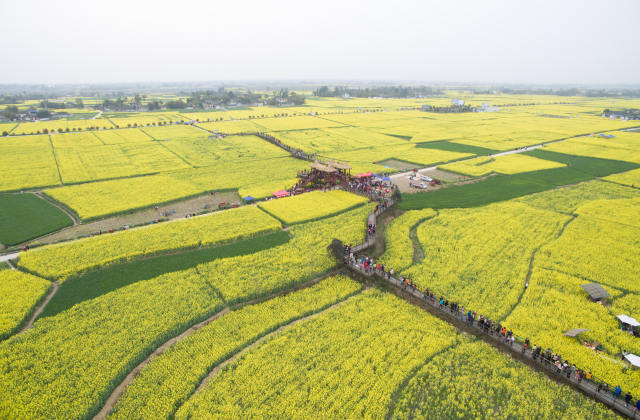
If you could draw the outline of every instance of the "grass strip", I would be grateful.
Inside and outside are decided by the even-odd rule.
[[[640,167],[640,165],[629,162],[571,155],[541,150],[535,150],[524,153],[539,158],[564,163],[566,167],[535,171],[511,175],[498,175],[477,183],[461,185],[430,192],[411,194],[403,194],[399,208],[406,210],[429,208],[462,208],[475,207],[552,189],[559,186],[571,184],[630,170]]]
[[[221,246],[202,249],[171,255],[153,257],[109,267],[103,270],[92,272],[80,277],[73,278],[62,284],[59,290],[43,312],[41,317],[53,316],[69,308],[78,303],[101,296],[112,291],[140,281],[151,279],[165,273],[183,270],[193,267],[199,264],[222,258],[227,258],[250,254],[287,243],[290,238],[287,232],[278,231],[266,235]]]
[[[444,141],[422,142],[416,144],[416,147],[432,149],[455,152],[465,153],[469,153],[474,154],[480,156],[488,155],[500,152],[500,151],[493,149],[463,144],[455,143],[449,141],[443,140]]]

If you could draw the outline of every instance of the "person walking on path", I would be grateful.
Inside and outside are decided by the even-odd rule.
[[[614,389],[613,394],[613,396],[616,400],[617,399],[620,397],[622,391],[620,387],[618,386],[617,385]]]
[[[632,394],[631,396],[630,392],[627,392],[625,396],[625,407],[628,407],[630,402],[632,398]]]

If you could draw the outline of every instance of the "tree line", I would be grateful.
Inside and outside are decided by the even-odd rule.
[[[291,92],[287,89],[282,89],[268,93],[256,93],[249,90],[245,91],[238,91],[221,87],[216,90],[209,90],[193,92],[184,94],[185,98],[167,100],[163,101],[158,99],[148,100],[145,95],[136,95],[132,98],[126,97],[121,97],[113,99],[105,99],[99,108],[103,110],[122,111],[139,110],[143,107],[150,111],[165,109],[171,110],[190,109],[204,109],[217,107],[238,106],[252,106],[260,104],[274,106],[283,105],[298,106],[305,103],[305,96],[295,92]]]
[[[595,89],[591,88],[521,88],[494,87],[486,89],[470,89],[475,94],[494,94],[499,93],[504,94],[527,95],[544,95],[567,96],[602,97],[631,97],[636,98],[640,97],[640,89],[608,88]]]
[[[332,88],[328,86],[322,86],[313,91],[315,96],[324,97],[338,97],[347,96],[361,98],[377,97],[390,98],[411,98],[427,96],[440,95],[444,91],[427,86],[409,87],[411,86],[387,86],[360,88],[352,87],[344,87],[336,86]]]

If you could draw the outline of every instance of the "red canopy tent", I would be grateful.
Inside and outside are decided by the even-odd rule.
[[[370,177],[374,175],[372,172],[367,172],[365,173],[361,173],[354,176],[357,178],[361,178]]]
[[[274,192],[272,195],[278,198],[290,196],[290,194],[288,191],[282,190],[281,190]]]

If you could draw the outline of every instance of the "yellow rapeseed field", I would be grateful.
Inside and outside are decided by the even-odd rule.
[[[81,302],[58,314],[38,320],[29,332],[0,343],[0,365],[7,367],[0,374],[0,389],[4,390],[0,404],[0,418],[87,418],[96,414],[117,384],[137,365],[162,343],[186,330],[196,323],[219,312],[225,305],[220,295],[228,305],[285,290],[327,272],[337,263],[327,252],[327,238],[336,237],[345,242],[358,243],[364,239],[363,226],[372,206],[363,207],[320,221],[293,226],[289,231],[293,238],[286,244],[251,254],[214,260],[189,269],[164,274],[117,289],[98,297]],[[57,357],[49,357],[53,348]]]
[[[352,208],[366,203],[368,199],[364,197],[340,190],[327,191],[329,192],[315,191],[295,196],[260,202],[258,206],[285,223],[289,225],[317,219],[329,216]]]
[[[21,137],[0,138],[0,173],[0,191],[6,191],[49,186],[61,184],[54,154],[49,139],[47,135]]]
[[[258,304],[245,307],[237,311],[230,312],[165,352],[145,368],[128,387],[109,418],[127,419],[133,417],[169,417],[174,414],[177,407],[186,401],[205,375],[217,364],[221,362],[230,355],[239,351],[261,336],[304,316],[317,312],[358,292],[362,288],[359,284],[341,275],[330,277],[310,288],[299,291]]]
[[[0,269],[0,340],[8,337],[11,333],[15,332],[33,311],[36,305],[51,287],[51,283],[44,279],[20,271],[7,269]]]
[[[512,174],[549,169],[567,166],[561,163],[540,159],[535,157],[522,154],[510,154],[494,157],[487,157],[485,156],[439,166],[440,170],[441,169],[472,176],[483,176],[491,173]]]
[[[308,162],[288,157],[262,161],[230,162],[222,165],[184,170],[155,175],[104,181],[46,189],[45,193],[73,209],[85,220],[150,206],[216,190],[230,190],[243,188],[244,193],[258,197],[264,194],[264,189],[278,180],[284,181],[294,179],[298,171],[308,168]]]
[[[635,169],[633,170],[616,174],[610,175],[603,179],[622,184],[627,185],[635,187],[640,185],[640,169]]]
[[[280,223],[255,207],[247,206],[183,220],[179,220],[122,231],[111,234],[107,233],[90,238],[42,247],[24,254],[20,260],[20,266],[49,278],[65,279],[69,276],[88,270],[163,252],[188,248],[217,245],[276,230],[281,227]]]

